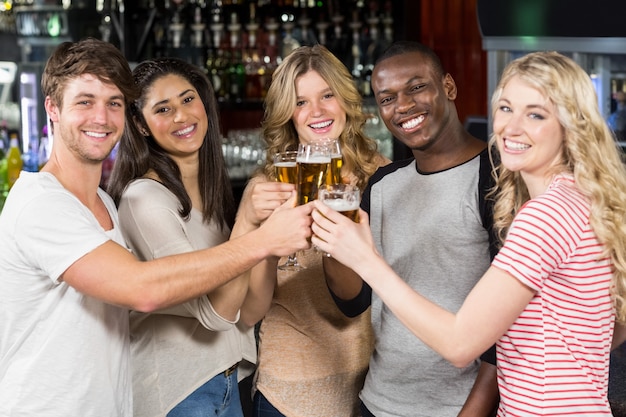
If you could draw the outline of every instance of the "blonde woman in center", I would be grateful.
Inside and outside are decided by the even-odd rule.
[[[259,335],[259,355],[254,387],[254,416],[350,417],[359,415],[359,394],[367,369],[373,343],[369,313],[350,319],[339,311],[328,290],[323,270],[321,252],[312,249],[298,253],[298,261],[307,268],[299,271],[278,271],[279,258],[268,259],[250,271],[250,287],[241,312],[241,319],[251,326],[261,320]],[[343,156],[342,181],[364,187],[371,174],[390,161],[377,151],[376,143],[362,132],[367,117],[362,110],[362,100],[346,67],[322,45],[300,47],[287,56],[274,74],[266,99],[263,126],[263,137],[267,144],[267,158],[265,166],[249,183],[245,190],[236,220],[238,230],[245,232],[256,228],[295,191],[294,185],[276,182],[272,159],[275,153],[297,149],[299,143],[316,142],[328,138],[339,138]]]

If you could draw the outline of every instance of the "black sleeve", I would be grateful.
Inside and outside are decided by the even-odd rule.
[[[365,282],[363,280],[363,284],[360,293],[354,298],[350,300],[343,300],[335,295],[330,288],[328,288],[331,295],[340,311],[347,317],[355,317],[363,313],[371,304],[372,291],[370,286]]]
[[[493,210],[494,202],[493,198],[487,198],[487,194],[495,185],[495,181],[492,174],[488,150],[484,150],[480,156],[479,189],[479,209],[481,214],[481,218],[483,226],[488,232],[489,236],[489,249],[491,261],[493,260],[499,249],[499,243],[493,227]]]
[[[496,365],[496,345],[494,344],[486,351],[480,356],[481,361],[483,361],[492,364],[492,365]]]

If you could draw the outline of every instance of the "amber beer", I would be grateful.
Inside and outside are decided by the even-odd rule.
[[[318,191],[321,185],[324,184],[328,168],[330,163],[329,158],[322,156],[313,156],[303,161],[298,160],[297,175],[297,188],[298,204],[300,205],[305,204],[317,198]]]
[[[274,163],[276,177],[279,182],[295,184],[298,180],[297,175],[297,165],[295,161],[291,162],[282,162]]]
[[[359,209],[359,201],[350,201],[342,199],[327,199],[323,202],[331,208],[339,212],[350,219],[355,222],[360,222]]]
[[[331,156],[331,161],[329,166],[327,175],[326,180],[326,184],[330,185],[333,184],[338,184],[342,182],[341,169],[343,164],[342,155],[340,154],[335,154]]]
[[[275,169],[276,181],[286,183],[296,184],[297,178],[297,166],[296,162],[297,156],[297,151],[285,151],[287,152],[276,153],[273,158],[273,164]]]
[[[334,184],[323,186],[319,192],[319,199],[331,208],[349,218],[355,222],[359,222],[360,191],[358,187],[350,184]]]

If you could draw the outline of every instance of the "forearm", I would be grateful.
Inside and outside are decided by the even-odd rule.
[[[110,241],[102,245],[74,263],[63,275],[64,280],[79,291],[107,302],[139,311],[148,312],[172,306],[208,293],[248,270],[270,254],[264,242],[266,237],[253,232],[215,247],[199,251],[164,257],[147,262],[140,262],[124,248]]]
[[[246,272],[238,277],[225,283],[209,293],[208,297],[213,307],[217,313],[225,319],[231,321],[235,321],[245,298],[248,289],[249,277]]]
[[[242,307],[240,321],[249,326],[253,326],[262,319],[270,308],[277,282],[277,272],[278,258],[270,257],[251,269],[248,291]]]
[[[495,411],[499,402],[499,393],[497,383],[497,370],[496,366],[486,362],[481,362],[479,372],[471,391],[462,409],[457,417],[491,417],[495,415]]]

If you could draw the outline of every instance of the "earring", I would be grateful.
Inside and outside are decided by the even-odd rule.
[[[149,136],[149,132],[144,128],[141,128],[141,134],[146,137]]]

